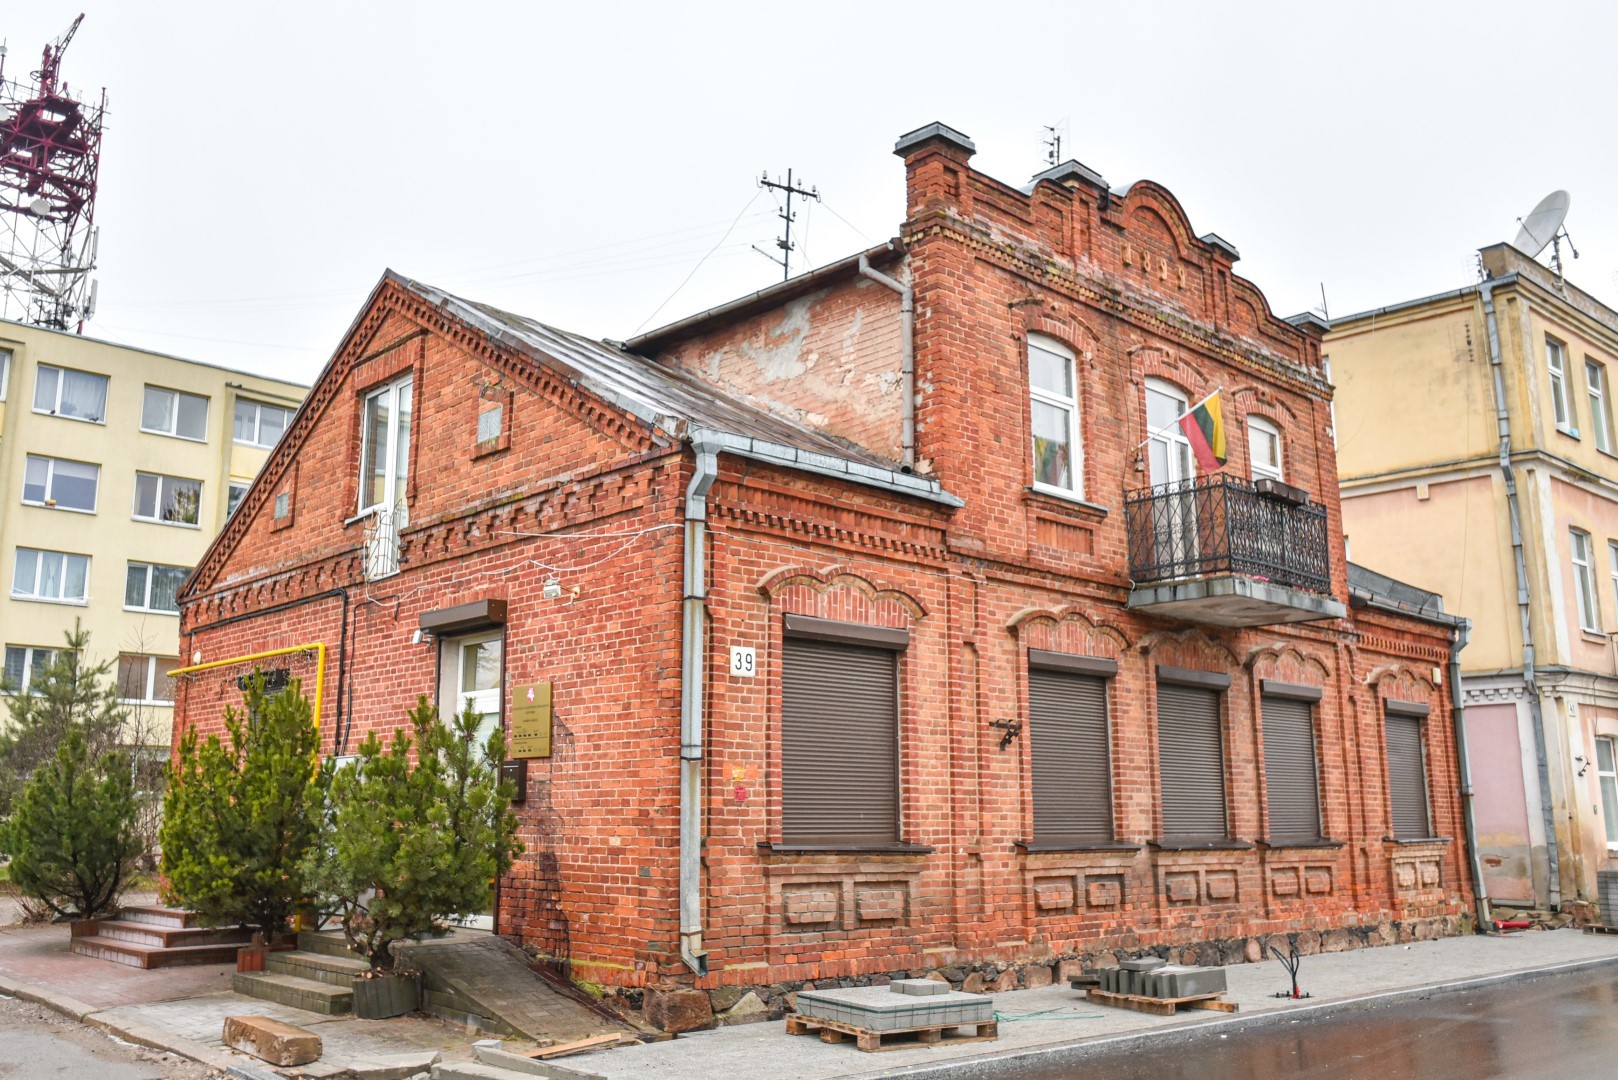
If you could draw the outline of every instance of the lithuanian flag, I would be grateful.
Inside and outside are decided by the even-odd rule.
[[[1203,472],[1212,472],[1222,467],[1227,461],[1226,436],[1218,390],[1193,406],[1177,422],[1187,438]]]

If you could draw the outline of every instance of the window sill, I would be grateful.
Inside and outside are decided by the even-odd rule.
[[[1174,852],[1183,851],[1222,850],[1233,851],[1252,850],[1256,847],[1254,843],[1229,839],[1208,841],[1184,841],[1158,840],[1148,841],[1148,846],[1155,850]]]
[[[1345,847],[1347,843],[1326,838],[1293,839],[1276,839],[1260,841],[1258,847],[1269,850],[1308,849],[1333,849]]]
[[[132,520],[140,523],[196,530],[200,530],[200,525],[192,523],[168,521],[163,520],[132,516]]]
[[[1143,845],[1120,842],[1076,843],[1056,841],[1043,842],[1037,841],[1015,841],[1012,848],[1021,854],[1099,853],[1114,852],[1119,853],[1138,852]]]
[[[167,707],[172,708],[174,704],[173,700],[150,699],[131,699],[119,698],[119,705],[131,707]]]
[[[177,610],[156,609],[137,607],[133,607],[126,605],[122,608],[125,612],[144,614],[160,614],[178,617],[179,613]]]
[[[206,436],[200,438],[182,435],[177,433],[143,428],[139,429],[141,433],[191,442],[195,444],[206,445],[207,441]]]
[[[266,445],[256,443],[233,439],[233,445],[257,450],[268,451],[273,450],[276,444]]]
[[[11,599],[15,601],[53,604],[61,606],[67,606],[88,607],[88,599],[61,599],[13,593],[9,594]]]
[[[1571,438],[1577,441],[1582,441],[1579,429],[1560,424],[1554,428],[1558,433]]]
[[[93,509],[85,509],[29,500],[23,500],[21,505],[48,510],[91,515],[95,515],[97,511]]]
[[[1392,837],[1384,837],[1384,843],[1400,846],[1446,844],[1452,842],[1452,837],[1397,838]]]
[[[1586,641],[1603,645],[1609,644],[1610,640],[1609,635],[1604,632],[1581,627],[1581,635]]]
[[[1045,499],[1060,504],[1061,508],[1067,510],[1075,509],[1088,512],[1087,516],[1093,516],[1095,520],[1100,521],[1110,514],[1109,508],[1089,502],[1073,492],[1035,483],[1025,489],[1026,497],[1036,500]]]
[[[33,413],[37,415],[43,415],[76,422],[91,424],[98,426],[105,426],[105,418],[96,419],[63,415],[55,411],[34,409]]]
[[[928,855],[935,851],[932,846],[902,842],[867,844],[811,844],[775,843],[761,840],[756,846],[761,853],[787,855],[840,854],[860,855],[871,854]]]

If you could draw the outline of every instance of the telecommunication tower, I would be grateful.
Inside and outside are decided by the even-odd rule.
[[[82,333],[84,321],[94,314],[95,288],[90,276],[95,267],[97,242],[94,212],[106,100],[105,90],[88,102],[59,77],[62,55],[85,17],[81,14],[63,34],[45,46],[39,69],[23,77],[6,78],[4,45],[0,45],[0,318]]]

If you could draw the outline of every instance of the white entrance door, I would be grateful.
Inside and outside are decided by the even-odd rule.
[[[482,760],[488,739],[501,723],[500,705],[503,688],[503,637],[498,633],[451,640],[445,643],[444,665],[449,669],[444,680],[450,691],[441,708],[444,713],[458,716],[469,704],[480,718],[473,740],[475,760]],[[493,891],[491,882],[490,897],[483,910],[455,917],[451,921],[457,925],[486,930],[493,930]]]
[[[1154,490],[1170,484],[1174,487],[1158,491],[1153,503],[1154,562],[1159,570],[1158,578],[1188,576],[1194,572],[1197,554],[1195,496],[1184,483],[1195,478],[1191,444],[1177,423],[1189,407],[1186,395],[1172,384],[1149,378],[1146,388],[1147,427],[1151,435],[1148,441],[1149,475]]]

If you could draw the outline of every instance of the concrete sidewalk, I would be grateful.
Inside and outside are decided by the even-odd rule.
[[[1210,1026],[1248,1026],[1274,1019],[1295,1020],[1399,995],[1423,995],[1457,984],[1522,977],[1527,973],[1611,963],[1618,977],[1618,936],[1590,935],[1568,929],[1497,938],[1473,936],[1304,957],[1298,974],[1301,988],[1314,996],[1304,1001],[1276,999],[1272,994],[1290,988],[1290,979],[1277,961],[1228,967],[1228,999],[1241,1007],[1234,1015],[1195,1011],[1164,1018],[1092,1004],[1066,985],[993,994],[1001,1020],[998,1041],[897,1049],[876,1054],[860,1053],[851,1043],[827,1044],[812,1036],[787,1036],[780,1021],[687,1034],[669,1042],[619,1048],[577,1059],[580,1066],[611,1079],[705,1080],[717,1076],[804,1080],[902,1075],[948,1077],[1012,1076],[1022,1067],[1058,1065],[1088,1051]]]
[[[1159,1017],[1091,1004],[1065,985],[993,994],[1000,1022],[998,1041],[907,1047],[871,1056],[847,1044],[826,1044],[811,1036],[787,1036],[780,1020],[693,1033],[663,1042],[628,1046],[567,1059],[565,1066],[613,1079],[708,1080],[716,1076],[809,1080],[903,1075],[949,1077],[1010,1076],[1029,1066],[1062,1064],[1091,1051],[1201,1030],[1290,1020],[1469,985],[1611,963],[1618,978],[1618,937],[1563,930],[1495,938],[1474,936],[1311,956],[1303,958],[1299,983],[1313,997],[1302,1002],[1272,996],[1289,986],[1288,976],[1277,961],[1228,967],[1229,999],[1241,1007],[1236,1014],[1198,1012]],[[218,1040],[227,1013],[269,1015],[318,1032],[327,1050],[314,1075],[403,1076],[405,1066],[437,1052],[446,1060],[467,1060],[474,1035],[456,1026],[417,1016],[377,1022],[322,1016],[230,994],[230,970],[225,964],[144,971],[70,954],[65,927],[0,930],[0,993],[37,1002],[132,1042],[172,1051],[221,1070],[247,1067],[249,1076],[269,1073],[262,1064],[224,1049]]]

